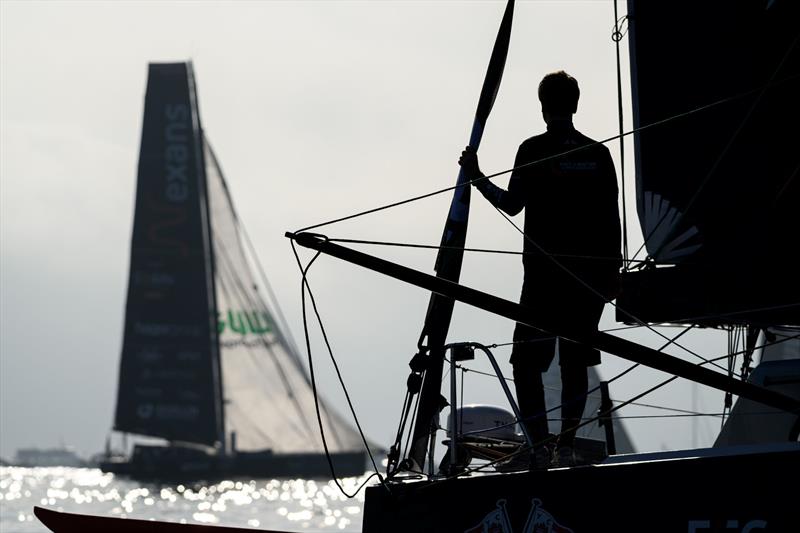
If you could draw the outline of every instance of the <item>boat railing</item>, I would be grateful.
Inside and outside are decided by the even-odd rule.
[[[451,407],[450,426],[451,443],[449,447],[450,465],[457,465],[457,449],[456,442],[458,433],[457,394],[456,371],[460,362],[475,359],[475,350],[483,352],[487,357],[507,399],[517,422],[518,422],[527,445],[532,448],[533,442],[522,420],[520,410],[508,386],[505,378],[490,348],[478,342],[460,342],[446,345],[445,350],[450,350],[450,403]]]

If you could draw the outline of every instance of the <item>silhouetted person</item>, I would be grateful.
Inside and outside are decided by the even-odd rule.
[[[579,96],[578,82],[562,70],[545,76],[539,86],[538,93],[548,131],[524,141],[519,147],[507,191],[482,178],[474,185],[492,205],[513,216],[525,208],[524,279],[520,302],[532,310],[535,323],[556,325],[559,331],[589,334],[596,332],[605,302],[616,297],[621,260],[620,245],[621,229],[617,202],[618,192],[615,170],[608,149],[575,130],[572,123]],[[520,410],[534,445],[530,464],[535,468],[548,467],[552,459],[552,448],[546,442],[549,436],[542,376],[553,360],[557,341],[551,335],[519,323],[515,327],[511,360]],[[562,425],[557,444],[556,459],[561,466],[575,463],[573,447],[575,431],[585,407],[588,384],[587,367],[600,364],[600,353],[592,347],[558,339],[562,384]],[[470,180],[482,177],[475,149],[467,147],[459,161]]]

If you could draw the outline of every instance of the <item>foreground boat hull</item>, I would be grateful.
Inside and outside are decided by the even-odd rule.
[[[797,510],[797,493],[792,487],[800,476],[800,447],[787,451],[741,455],[663,459],[508,474],[491,474],[441,481],[419,481],[391,485],[391,494],[380,486],[367,488],[363,533],[386,533],[414,531],[418,533],[539,532],[576,533],[606,531],[623,532],[784,532],[795,531],[800,517]]]
[[[76,532],[95,533],[105,533],[113,531],[115,533],[141,533],[145,532],[174,533],[241,533],[255,531],[252,529],[164,522],[96,516],[59,512],[39,507],[34,507],[34,513],[39,520],[52,531],[58,533]],[[260,530],[265,533],[287,533],[279,531],[272,531]]]

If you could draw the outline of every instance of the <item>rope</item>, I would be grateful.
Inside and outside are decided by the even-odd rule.
[[[716,101],[670,117],[630,130],[620,135],[616,135],[557,154],[488,175],[479,177],[465,182],[399,201],[369,209],[349,215],[308,226],[295,231],[294,233],[299,233],[345,221],[428,198],[485,180],[507,174],[519,169],[538,164],[599,145],[655,127],[699,113],[718,106],[744,98],[762,89],[762,87],[724,98]],[[775,85],[793,79],[799,76],[792,76],[771,85]]]
[[[628,405],[634,404],[637,400],[672,382],[678,378],[678,376],[673,376],[666,380],[604,412],[581,423],[570,429],[575,431],[602,418],[607,418],[613,413]],[[435,480],[429,484],[421,488],[424,489],[436,484],[465,475],[480,471],[510,459],[521,454],[529,452],[532,447],[526,446],[521,446],[518,450],[512,453],[474,468],[466,469],[460,473]],[[553,435],[533,444],[533,447],[541,446],[556,439],[559,435]],[[781,343],[796,338],[800,338],[800,333],[762,346],[763,347]],[[730,353],[725,355],[709,360],[714,361],[729,357]],[[633,368],[632,367],[621,374],[623,375]],[[703,362],[697,366],[703,366],[707,363]],[[545,414],[555,409],[550,409],[543,414]]]
[[[296,249],[294,241],[292,241],[292,249],[302,275],[301,286],[301,296],[304,333],[308,355],[308,360],[318,424],[323,445],[333,480],[342,494],[351,499],[355,497],[372,477],[377,476],[380,482],[387,491],[392,493],[387,484],[379,472],[373,456],[353,406],[348,392],[332,350],[307,277],[308,270],[321,253],[316,253],[304,268]],[[308,290],[314,313],[317,319],[324,340],[338,377],[363,443],[373,465],[375,472],[366,479],[356,490],[352,495],[348,493],[338,480],[327,443],[321,416],[309,334],[308,327],[305,290]]]
[[[507,255],[534,255],[538,256],[541,254],[533,254],[529,252],[478,248],[464,248],[456,246],[436,245],[431,245],[385,241],[377,241],[358,239],[330,238],[326,239],[330,242],[338,242],[352,244],[374,245],[423,249],[441,250],[446,249],[461,250],[467,252],[485,253]],[[576,259],[585,259],[605,261],[619,261],[619,258],[570,254],[547,254],[554,257],[558,257]],[[645,261],[628,261],[632,262],[645,263]]]
[[[622,135],[624,131],[623,116],[623,107],[620,52],[620,42],[625,34],[621,30],[621,24],[627,20],[627,16],[619,17],[618,10],[617,0],[614,0],[615,27],[612,33],[612,39],[615,43],[616,55],[617,91],[618,108],[620,163],[620,172],[622,195],[622,225],[623,247],[623,258],[627,260],[628,256],[627,219],[625,177],[625,164],[624,141]]]
[[[547,258],[558,267],[569,275],[581,285],[588,290],[605,301],[613,307],[631,318],[641,326],[646,328],[665,340],[669,340],[667,336],[658,331],[652,326],[646,323],[629,312],[624,310],[612,301],[607,299],[598,291],[576,274],[557,260],[554,256],[546,254],[543,248],[520,228],[498,207],[494,206],[496,211],[529,242],[535,246],[540,252],[544,253]],[[677,347],[705,362],[712,363],[700,355],[679,344],[675,343]],[[725,369],[719,365],[712,364],[723,370]]]

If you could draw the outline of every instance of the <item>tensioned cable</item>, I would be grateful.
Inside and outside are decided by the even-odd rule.
[[[216,155],[207,138],[204,137],[205,145],[211,156],[212,163],[222,190],[225,205],[230,213],[236,234],[236,248],[243,263],[244,272],[234,268],[226,246],[222,241],[218,241],[218,247],[223,253],[240,294],[244,294],[253,308],[259,307],[272,318],[273,314],[255,286],[252,292],[243,286],[255,282],[239,237],[243,236],[249,248],[252,261],[255,265],[271,299],[280,322],[275,329],[280,344],[288,353],[290,361],[300,373],[304,381],[309,385],[308,377],[300,359],[299,352],[279,302],[265,273],[248,233],[236,211],[226,179]],[[278,357],[274,352],[271,345],[263,337],[259,337],[260,342],[272,357],[281,375],[289,397],[297,410],[300,418],[309,432],[308,439],[313,442],[315,434],[312,430],[306,416],[299,404],[296,396],[289,386],[283,367]],[[322,409],[329,423],[337,444],[341,446],[343,441],[338,413],[332,412],[326,404],[322,401]],[[242,278],[245,272],[248,276],[247,283]],[[261,365],[256,365],[259,370],[263,370]],[[248,349],[248,354],[252,355]]]
[[[214,238],[214,253],[220,261],[218,262],[220,275],[229,277],[234,285],[233,300],[244,308],[248,306],[256,307],[242,280],[240,275],[236,270],[224,242],[218,238]],[[263,335],[259,335],[258,339],[269,355],[279,374],[287,396],[296,411],[297,416],[305,428],[306,438],[313,440],[315,433],[309,420],[298,400],[297,396],[293,393],[289,379],[280,359],[271,348]],[[288,413],[281,413],[292,427],[294,422]],[[264,371],[261,365],[256,365],[260,371]]]
[[[627,220],[625,178],[625,163],[624,140],[622,136],[624,131],[623,116],[623,106],[620,51],[620,43],[625,33],[621,29],[621,24],[627,20],[627,15],[619,18],[618,11],[618,1],[614,0],[614,7],[615,25],[612,34],[612,39],[615,43],[616,53],[616,63],[618,107],[620,166],[620,172],[622,195],[622,211],[623,259],[628,260]]]
[[[240,234],[244,236],[245,241],[249,249],[251,257],[257,268],[263,285],[266,289],[275,309],[275,313],[280,321],[280,326],[279,331],[284,339],[292,350],[294,357],[299,359],[299,351],[289,328],[288,322],[283,313],[278,300],[266,275],[246,228],[240,218],[234,205],[227,181],[215,152],[213,148],[205,135],[203,135],[203,140],[211,156],[213,164],[217,172],[227,201],[227,205],[232,215],[235,224],[238,229]]]
[[[718,313],[713,315],[697,316],[672,321],[673,325],[678,325],[682,323],[709,319],[730,317],[750,313],[758,313],[796,307],[800,307],[800,302],[755,308],[753,308],[723,313]]]
[[[498,427],[504,427],[512,425],[518,422],[522,423],[533,420],[560,409],[565,405],[573,403],[579,400],[583,396],[587,397],[597,391],[602,387],[598,384],[598,386],[588,390],[583,394],[578,397],[572,398],[568,400],[543,411],[506,425]],[[694,325],[688,327],[668,341],[667,343],[659,347],[657,351],[661,352],[671,345],[676,344],[675,341],[689,331],[694,328]],[[626,375],[641,365],[636,363],[605,382],[610,384]],[[505,379],[513,381],[510,378]]]
[[[330,242],[398,247],[404,247],[422,249],[458,249],[466,252],[487,253],[505,255],[532,255],[541,256],[541,254],[533,254],[529,252],[478,248],[463,248],[450,246],[432,245],[384,241],[378,241],[358,239],[330,238],[326,239]],[[659,324],[658,327],[679,327],[683,323],[695,321],[729,317],[741,314],[770,311],[797,306],[800,306],[800,302],[796,303],[747,309],[710,315],[705,315],[678,319]],[[601,260],[620,260],[616,258],[567,254],[549,254],[554,257]],[[646,327],[641,324],[601,330],[606,333],[623,330]],[[627,263],[645,263],[645,260],[637,260],[629,259]],[[496,344],[489,347],[505,346],[512,343]],[[659,265],[673,265],[673,263],[664,262]],[[793,176],[800,171],[799,165]],[[518,342],[529,342],[527,341],[514,341]]]
[[[410,248],[420,249],[443,250],[451,249],[469,252],[509,255],[534,255],[538,256],[541,254],[531,254],[530,252],[506,250],[479,248],[464,248],[456,246],[436,245],[432,245],[385,241],[378,241],[358,239],[334,238],[328,237],[328,242],[339,242],[343,243]],[[558,257],[577,259],[587,259],[605,261],[619,261],[619,258],[569,254],[549,254]],[[635,262],[644,263],[645,261],[630,261]]]
[[[417,201],[441,194],[462,187],[471,185],[482,180],[489,179],[509,173],[519,169],[538,164],[583,150],[618,139],[621,135],[615,135],[605,139],[591,143],[557,154],[521,165],[489,175],[481,177],[424,194],[341,217],[305,227],[295,231],[294,233],[299,233],[352,219]],[[762,87],[725,98],[667,118],[636,128],[624,133],[623,137],[704,111],[717,106],[746,97],[762,89]],[[799,77],[792,76],[774,84],[775,85]]]
[[[394,207],[457,188],[462,185],[457,185],[425,195],[402,201],[327,222],[311,226],[298,230],[297,233],[354,218],[370,213]],[[582,150],[599,144],[603,144],[621,136],[613,136],[608,139],[592,143],[532,162],[521,165],[512,169],[487,176],[481,177],[465,182],[464,185],[471,184],[484,179],[488,179],[515,170]],[[508,222],[547,257],[586,288],[602,298],[601,294],[552,257],[510,220],[499,208],[495,207]],[[625,135],[657,125],[710,108],[723,102],[730,101],[747,95],[755,91],[750,91],[741,95],[727,98],[705,106],[635,129]],[[666,337],[633,315],[619,307],[612,302],[608,302],[613,306],[666,340]],[[684,347],[676,345],[699,359],[704,360],[702,356]]]
[[[265,286],[274,306],[276,314],[281,322],[281,331],[291,349],[296,357],[299,358],[299,351],[296,343],[293,337],[287,321],[274,291],[265,273],[263,266],[257,256],[254,246],[244,225],[237,219],[238,225],[244,237],[257,268],[262,284]],[[287,333],[283,334],[284,330]]]
[[[564,265],[551,255],[547,255],[543,248],[520,228],[498,207],[492,204],[496,211],[524,237],[527,241],[535,246],[540,251],[545,254],[545,257],[569,275],[581,285],[585,288],[604,301],[631,318],[642,326],[646,328],[665,340],[669,340],[667,336],[658,331],[652,326],[620,307],[614,302],[604,297],[601,293]],[[677,343],[670,341],[670,343],[692,355],[723,370],[724,368],[707,360],[700,355]]]
[[[587,421],[571,429],[576,431],[582,427],[602,418],[607,418],[614,412],[628,405],[639,405],[636,400],[674,381],[679,376],[672,376],[672,377],[629,400],[624,401],[616,400],[611,400],[619,403],[619,405],[594,417],[586,419]],[[556,406],[535,415],[522,420],[516,420],[508,424],[491,428],[491,430],[495,430],[509,427],[521,422],[544,416],[560,408],[562,406]],[[516,455],[525,452],[531,447],[525,446],[515,452],[495,461],[485,465],[481,465],[476,471],[506,460]],[[800,333],[774,342],[763,344],[756,348],[763,348],[776,345],[793,339],[800,338]],[[640,365],[636,364],[616,376],[607,382],[610,383],[626,374]],[[549,442],[558,437],[557,435],[543,439],[539,443],[534,443],[534,447]],[[711,361],[717,361],[722,359],[726,359],[735,354],[727,354],[711,359]],[[659,408],[669,410],[669,408],[640,404],[649,407]],[[596,387],[589,392],[597,391],[600,387]],[[660,351],[666,348],[666,345],[658,349]],[[697,366],[702,366],[706,364],[704,361]],[[466,471],[462,473],[467,473],[471,471]],[[474,369],[470,372],[476,372]],[[617,419],[622,417],[614,417]]]
[[[238,253],[236,258],[245,261],[242,265],[248,277],[248,283],[242,279],[243,272],[236,268],[225,242],[214,231],[214,252],[221,261],[220,280],[226,271],[233,284],[233,300],[245,308],[260,309],[271,315],[270,311],[256,289],[252,292],[246,287],[253,278],[239,237],[242,233],[249,242],[246,231],[237,214],[222,168],[208,139],[203,135],[204,144],[211,157],[211,164],[222,192],[221,203],[231,215],[236,239],[235,248]],[[285,388],[287,396],[297,412],[297,417],[304,427],[304,431],[297,431],[301,434],[306,433],[306,437],[313,442],[315,434],[309,421],[290,385],[288,377],[280,359],[263,335],[258,334],[259,342],[271,357]],[[288,350],[291,361],[305,378],[305,374],[296,352],[292,353],[292,348],[278,327],[277,335]],[[279,315],[283,318],[279,305],[262,270],[262,278],[271,294]],[[294,420],[286,413],[282,413],[290,427],[297,429]],[[251,243],[251,252],[256,265],[262,269]],[[263,373],[264,368],[260,364],[255,366]],[[246,352],[252,357],[249,347]],[[334,418],[326,412],[329,419]],[[209,199],[213,192],[209,191]],[[288,332],[288,327],[284,325]]]
[[[332,350],[307,277],[308,270],[319,256],[320,252],[316,253],[304,268],[296,249],[294,241],[292,241],[292,249],[302,275],[301,290],[303,325],[313,392],[318,423],[327,459],[332,476],[337,486],[342,493],[349,498],[355,497],[371,478],[377,476],[383,487],[390,493],[392,493],[379,471],[366,438],[364,434]],[[352,495],[347,493],[336,477],[335,470],[326,441],[324,429],[321,417],[315,376],[313,368],[313,362],[306,308],[306,290],[308,290],[310,301],[333,365],[362,440],[375,472],[364,480]]]
[[[522,446],[516,451],[512,453],[495,460],[471,469],[466,469],[454,475],[435,480],[419,489],[422,490],[434,485],[451,479],[483,470],[489,467],[509,460],[514,457],[530,451],[530,449],[552,442],[559,435],[553,435],[532,444],[534,446]],[[617,406],[615,406],[599,415],[577,425],[569,430],[576,431],[586,425],[593,423],[601,418],[607,418],[614,412],[646,395],[651,393],[676,379],[679,376],[674,376],[663,382],[637,395],[633,398]]]
[[[679,216],[677,224],[682,220],[694,204],[700,194],[712,177],[746,124],[750,119],[756,108],[763,98],[768,88],[772,86],[776,76],[781,69],[800,39],[800,33],[798,33],[790,45],[766,84],[757,90],[759,93],[754,101],[710,169],[694,192],[688,203]],[[633,258],[635,259],[658,229],[667,216],[667,212],[665,212],[647,236]],[[796,75],[786,79],[791,79],[797,77]]]
[[[464,248],[465,251],[502,254],[513,255],[535,255],[539,256],[544,255],[554,261],[558,266],[566,271],[597,296],[602,296],[601,294],[582,280],[575,274],[561,264],[556,261],[555,257],[596,259],[603,260],[619,260],[615,258],[598,257],[564,254],[551,254],[546,252],[536,243],[531,239],[512,221],[501,210],[495,206],[499,213],[527,239],[532,243],[540,250],[541,254],[532,254],[528,252],[521,252],[474,248]],[[448,247],[379,241],[372,241],[353,239],[334,239],[328,238],[328,242],[344,242],[348,243],[382,245],[402,247],[438,249],[456,247]],[[668,338],[664,335],[659,333],[653,327],[620,308],[614,302],[609,301],[610,304],[632,318],[639,323],[636,327],[643,327],[649,329],[666,340]],[[695,353],[680,345],[676,344],[679,347],[702,360],[702,356]]]

